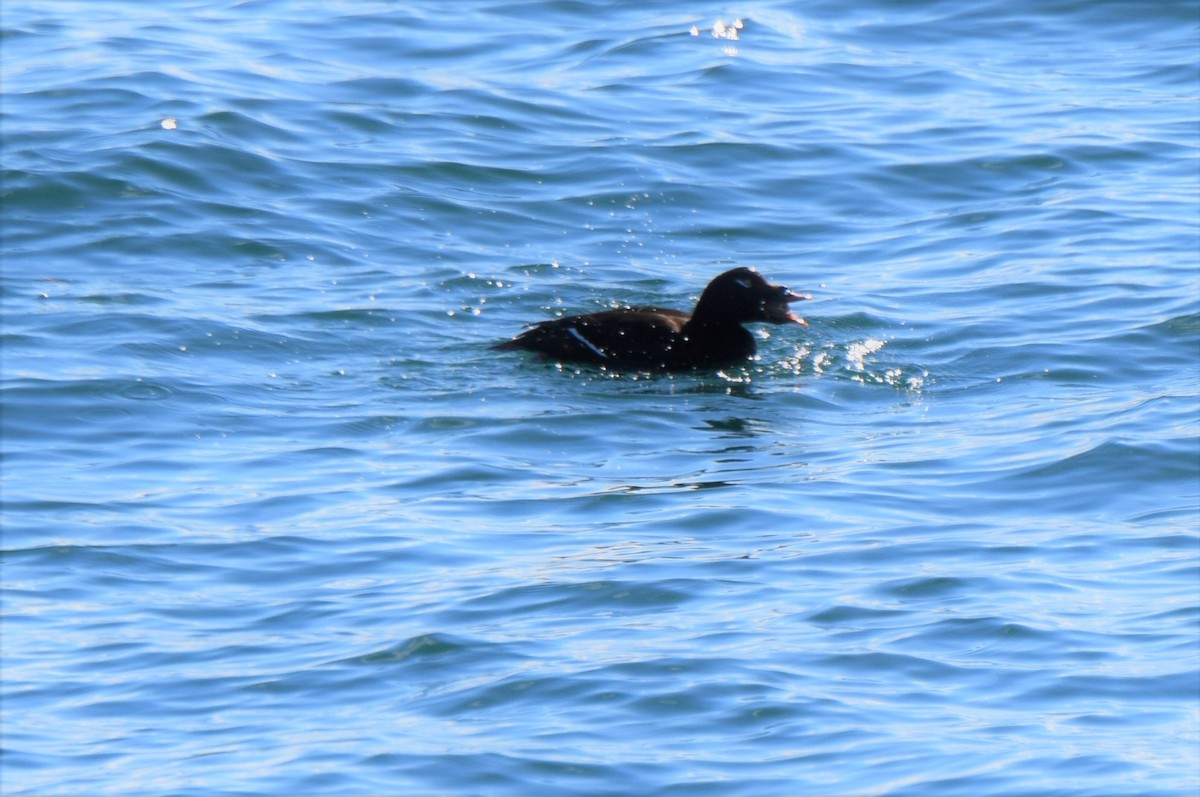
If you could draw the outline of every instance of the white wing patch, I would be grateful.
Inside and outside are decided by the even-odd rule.
[[[605,352],[583,336],[576,327],[568,327],[567,330],[573,337],[583,344],[595,354],[599,357],[606,358],[607,356]]]

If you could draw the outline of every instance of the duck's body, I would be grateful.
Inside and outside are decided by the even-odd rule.
[[[787,309],[788,302],[807,298],[770,283],[750,268],[738,268],[717,276],[706,288],[692,313],[656,307],[629,308],[565,317],[537,324],[512,340],[495,345],[496,349],[533,351],[543,358],[567,362],[592,363],[626,370],[667,371],[723,367],[745,362],[757,353],[754,338],[741,324],[754,321],[806,324]]]

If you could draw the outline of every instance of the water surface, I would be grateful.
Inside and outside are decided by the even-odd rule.
[[[4,794],[1194,795],[1200,776],[1198,498],[1200,494],[1200,126],[1195,105],[1199,11],[1194,2],[752,3],[742,6],[479,0],[458,4],[233,2],[8,2],[3,24],[3,759]],[[743,264],[815,298],[803,307],[809,328],[760,328],[759,360],[718,374],[619,375],[487,349],[533,321],[627,303],[688,307],[712,275]]]

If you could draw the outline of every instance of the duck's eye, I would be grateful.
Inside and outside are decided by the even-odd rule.
[[[751,280],[744,278],[735,278],[735,283],[740,286],[746,289],[750,289],[752,286]]]

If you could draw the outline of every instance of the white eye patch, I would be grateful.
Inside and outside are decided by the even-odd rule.
[[[750,289],[752,286],[751,280],[744,278],[735,278],[736,284],[746,289]]]

